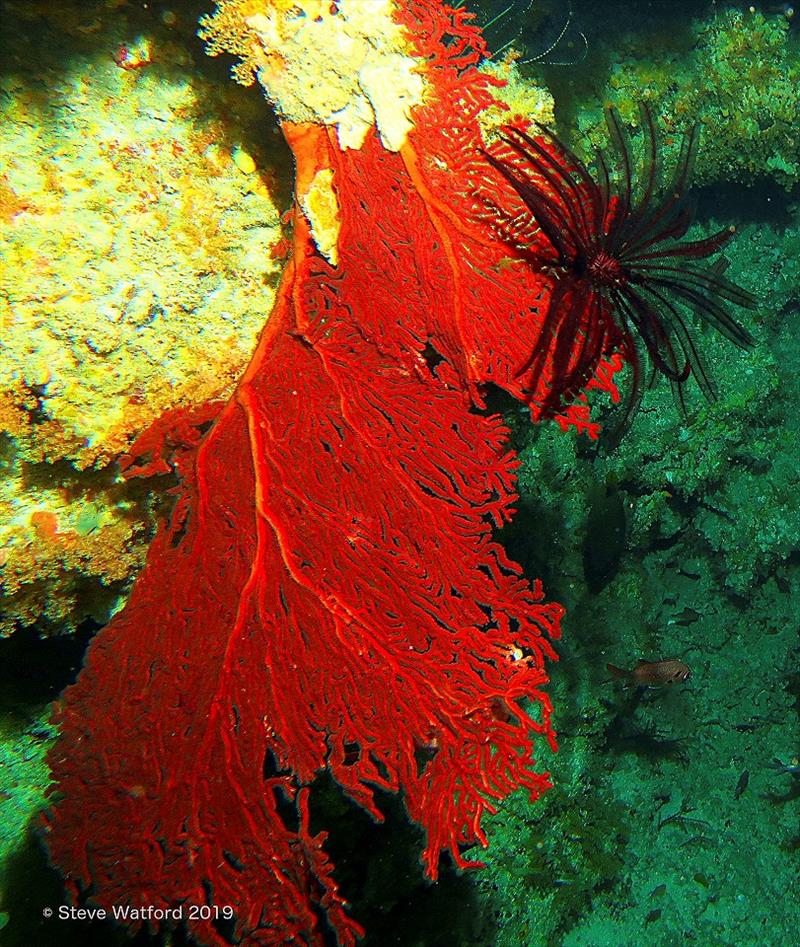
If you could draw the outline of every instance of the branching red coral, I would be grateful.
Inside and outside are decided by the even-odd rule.
[[[528,266],[503,267],[503,244],[475,220],[475,182],[492,173],[480,155],[476,113],[491,100],[489,82],[468,68],[473,31],[434,3],[409,4],[409,23],[426,15],[431,76],[449,94],[422,110],[402,154],[387,153],[373,133],[358,151],[341,152],[333,131],[311,126],[284,128],[297,159],[299,188],[322,167],[332,168],[341,214],[338,266],[331,266],[317,252],[302,213],[295,213],[293,255],[253,360],[229,405],[183,421],[182,492],[169,523],[162,526],[127,606],[93,642],[78,682],[66,692],[59,715],[62,737],[50,760],[58,789],[47,823],[49,849],[76,897],[111,906],[204,907],[188,924],[201,943],[225,943],[227,907],[241,944],[318,943],[321,910],[344,946],[353,943],[361,929],[345,912],[320,835],[310,835],[308,814],[315,775],[326,768],[352,798],[380,820],[373,788],[402,791],[409,812],[427,831],[424,865],[434,879],[443,849],[464,867],[463,845],[485,842],[480,818],[518,786],[538,796],[549,777],[534,770],[533,741],[540,734],[554,745],[544,663],[559,632],[560,605],[546,604],[490,534],[513,514],[515,461],[500,419],[481,410],[481,385],[490,381],[520,395],[516,371],[537,341],[546,282]],[[131,470],[144,473],[169,466],[170,445],[155,435],[138,448],[146,457]],[[458,40],[448,53],[429,37],[447,32]]]

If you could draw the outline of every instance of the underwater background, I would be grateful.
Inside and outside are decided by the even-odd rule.
[[[446,868],[437,884],[425,883],[419,863],[421,835],[392,796],[380,798],[388,820],[380,827],[322,778],[313,819],[326,828],[337,878],[369,945],[748,945],[796,943],[798,927],[799,763],[800,423],[797,418],[800,299],[800,33],[790,4],[704,2],[505,2],[474,3],[497,67],[530,110],[538,110],[586,161],[608,144],[603,109],[610,102],[630,124],[644,99],[662,126],[664,163],[675,164],[677,132],[700,120],[704,129],[692,180],[700,234],[735,224],[727,275],[758,297],[757,308],[736,314],[757,342],[745,352],[707,329],[697,333],[719,394],[711,403],[690,386],[684,418],[664,380],[648,389],[631,429],[614,452],[548,421],[532,427],[525,409],[496,396],[520,455],[518,515],[498,535],[509,554],[567,610],[557,663],[549,667],[559,751],[539,747],[538,764],[551,772],[555,786],[533,805],[519,792],[487,821],[486,868],[462,874]],[[211,3],[3,3],[0,146],[2,245],[0,365],[0,900],[0,945],[192,943],[181,931],[131,935],[106,923],[48,921],[42,909],[66,902],[59,875],[49,867],[38,827],[48,787],[49,705],[77,675],[88,640],[122,607],[174,482],[121,479],[114,461],[147,425],[171,408],[226,397],[245,368],[275,293],[282,266],[283,214],[291,204],[292,160],[261,92],[231,83],[228,60],[208,58],[195,31]],[[607,663],[630,669],[640,660],[680,659],[692,669],[688,682],[643,690],[610,680]],[[611,424],[614,408],[597,399],[592,409]]]

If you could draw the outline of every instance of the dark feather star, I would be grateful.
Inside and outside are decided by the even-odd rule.
[[[660,177],[657,128],[649,107],[639,104],[644,141],[641,174],[635,179],[631,147],[617,112],[608,108],[606,117],[611,139],[619,160],[619,174],[612,175],[603,152],[597,152],[597,176],[547,127],[537,123],[541,139],[509,126],[501,137],[511,151],[508,160],[486,152],[486,158],[516,191],[546,241],[542,248],[514,239],[515,252],[552,274],[554,282],[537,349],[517,375],[528,374],[534,392],[542,370],[549,363],[553,380],[541,403],[543,417],[557,414],[586,386],[600,358],[619,351],[632,368],[632,384],[626,412],[612,439],[616,442],[629,427],[645,390],[644,362],[648,357],[653,370],[667,377],[685,414],[683,385],[692,374],[709,401],[717,395],[687,318],[692,311],[742,349],[754,345],[752,337],[728,312],[727,303],[752,309],[756,297],[722,275],[728,261],[718,258],[707,267],[696,263],[715,255],[735,234],[732,226],[702,239],[684,240],[695,213],[686,195],[700,136],[696,125],[685,135],[674,174],[666,186]]]

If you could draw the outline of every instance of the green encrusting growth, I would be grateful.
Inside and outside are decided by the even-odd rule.
[[[6,926],[15,908],[7,895],[14,858],[23,848],[39,812],[45,803],[45,794],[51,778],[44,758],[55,734],[48,724],[49,708],[12,710],[4,706],[0,711],[0,929]]]
[[[495,818],[486,871],[475,879],[491,911],[500,912],[501,943],[571,947],[679,944],[690,931],[699,943],[727,945],[792,942],[800,911],[784,894],[798,885],[796,782],[773,764],[797,756],[798,714],[796,601],[800,591],[799,547],[800,427],[795,406],[800,398],[800,211],[789,208],[780,225],[745,223],[730,248],[730,277],[758,293],[760,305],[742,319],[757,341],[754,351],[742,354],[717,336],[697,334],[719,390],[719,400],[707,404],[698,390],[689,391],[688,418],[680,417],[666,383],[648,390],[632,429],[610,456],[583,437],[566,436],[554,425],[531,428],[520,411],[507,416],[521,454],[519,518],[504,532],[507,551],[568,608],[560,663],[551,670],[561,749],[551,764],[556,788],[533,807],[518,797]],[[626,542],[619,562],[593,593],[588,590],[585,549],[603,540],[592,513],[598,490],[625,508]],[[692,680],[675,688],[635,693],[607,680],[606,662],[630,667],[639,659],[684,659],[692,669]],[[593,413],[613,426],[614,407],[595,397]],[[768,220],[773,209],[762,193],[760,207],[753,198],[752,217]]]
[[[698,120],[704,127],[703,145],[696,166],[695,182],[702,184],[736,181],[748,185],[759,179],[770,179],[788,189],[796,183],[800,169],[800,135],[796,126],[800,108],[800,40],[786,16],[727,9],[705,20],[694,20],[686,32],[676,23],[673,48],[654,51],[652,35],[645,33],[623,35],[608,53],[608,73],[594,76],[591,90],[581,85],[578,100],[577,129],[571,129],[571,138],[586,156],[609,142],[603,116],[603,104],[614,104],[627,124],[636,127],[639,122],[637,102],[644,99],[660,118],[665,148],[679,150],[680,132]]]
[[[555,766],[557,784],[537,806],[529,807],[519,798],[491,819],[489,834],[491,848],[488,869],[474,880],[496,922],[494,947],[516,947],[521,944],[559,944],[561,936],[589,910],[595,897],[604,890],[615,890],[618,894],[627,889],[626,849],[629,817],[624,807],[589,778],[578,784],[572,782],[560,766]]]

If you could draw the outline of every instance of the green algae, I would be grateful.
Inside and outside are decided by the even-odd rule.
[[[800,169],[800,138],[795,120],[800,108],[800,39],[784,12],[769,14],[756,9],[743,10],[718,8],[710,17],[673,24],[670,37],[655,37],[644,25],[638,30],[626,28],[602,38],[591,70],[585,69],[579,86],[565,85],[559,103],[562,115],[573,112],[576,126],[569,130],[571,141],[589,158],[595,149],[608,146],[608,136],[603,117],[603,106],[612,104],[632,129],[639,125],[638,101],[647,101],[660,122],[663,153],[668,164],[675,159],[682,132],[697,120],[704,126],[703,147],[696,164],[696,182],[703,184],[735,181],[746,184],[765,178],[789,189],[796,183]]]
[[[771,760],[795,757],[798,731],[796,691],[798,566],[800,425],[797,420],[800,288],[800,208],[788,206],[777,224],[745,222],[729,248],[730,276],[759,295],[757,310],[738,314],[758,341],[753,352],[740,352],[716,334],[695,331],[720,393],[717,402],[707,403],[696,388],[689,391],[688,417],[683,418],[666,383],[649,389],[630,433],[610,456],[583,436],[565,435],[553,424],[529,428],[520,409],[508,413],[514,444],[521,449],[519,518],[502,536],[511,556],[545,579],[547,593],[568,606],[564,635],[551,686],[561,740],[554,775],[558,788],[553,811],[544,800],[524,817],[535,822],[547,810],[556,835],[569,836],[570,824],[560,799],[572,800],[582,818],[619,843],[612,852],[597,851],[595,833],[581,843],[586,886],[575,890],[587,904],[580,910],[561,891],[559,862],[541,860],[537,833],[521,818],[512,831],[496,831],[488,857],[489,901],[502,890],[504,924],[520,944],[574,947],[681,943],[689,933],[699,943],[756,945],[791,941],[800,913],[782,894],[798,883],[792,778],[771,769]],[[629,531],[617,573],[596,595],[588,590],[581,553],[593,525],[590,508],[599,483],[620,491]],[[637,659],[685,659],[694,674],[686,686],[636,695],[607,680],[606,662],[630,667]],[[614,409],[593,395],[594,414],[613,426]],[[533,868],[514,867],[529,842],[533,848]],[[726,223],[721,217],[704,223],[709,231]],[[771,210],[766,201],[759,216],[767,220]],[[498,818],[510,824],[509,808]],[[755,839],[744,851],[739,841]]]
[[[627,814],[622,805],[601,791],[588,773],[574,782],[568,779],[563,763],[554,767],[557,784],[539,803],[532,805],[521,795],[516,796],[496,815],[486,821],[490,846],[485,869],[474,881],[497,920],[496,947],[513,947],[520,944],[559,945],[564,934],[590,907],[595,896],[603,890],[613,890],[624,884],[627,829]]]
[[[56,734],[49,724],[49,708],[26,711],[0,710],[0,930],[6,925],[13,915],[14,907],[7,895],[10,879],[9,874],[19,853],[28,845],[29,835],[45,802],[45,797],[50,778],[45,756]]]

